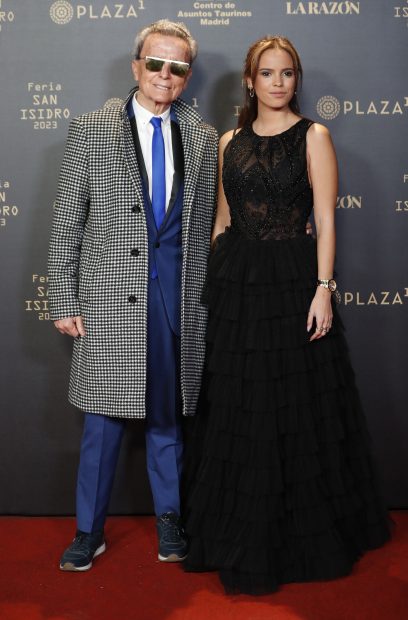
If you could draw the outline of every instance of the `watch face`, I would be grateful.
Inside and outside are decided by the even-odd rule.
[[[328,283],[328,287],[331,292],[333,292],[337,289],[337,285],[335,280],[334,279],[330,279]]]

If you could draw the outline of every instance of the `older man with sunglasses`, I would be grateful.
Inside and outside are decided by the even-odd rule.
[[[60,560],[61,570],[82,571],[90,569],[94,558],[105,551],[104,527],[125,420],[145,417],[147,466],[157,520],[160,561],[181,561],[187,554],[187,544],[180,519],[180,480],[183,456],[181,416],[195,413],[204,358],[206,310],[199,302],[205,276],[215,198],[217,158],[217,133],[189,106],[179,98],[189,80],[197,46],[184,24],[160,20],[141,31],[136,38],[132,68],[138,87],[132,91],[122,107],[108,108],[78,117],[71,123],[55,207],[49,259],[51,315],[59,332],[75,337],[69,396],[70,402],[85,412],[77,486],[77,533]]]

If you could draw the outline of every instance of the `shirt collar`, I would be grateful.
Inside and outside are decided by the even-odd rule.
[[[145,108],[138,102],[136,96],[136,92],[132,100],[133,110],[136,118],[141,122],[143,126],[147,126],[151,119],[154,115],[150,111]],[[162,119],[163,125],[170,123],[171,107],[169,107],[166,111],[159,115]]]

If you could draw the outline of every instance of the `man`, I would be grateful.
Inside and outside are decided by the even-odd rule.
[[[142,30],[136,38],[132,70],[139,87],[133,90],[122,107],[104,109],[78,117],[71,123],[60,179],[51,238],[49,262],[51,316],[58,330],[75,338],[68,400],[85,412],[77,486],[77,531],[73,543],[65,550],[60,563],[61,570],[83,571],[91,568],[93,558],[105,551],[104,526],[125,420],[146,417],[147,466],[157,520],[160,561],[180,561],[186,556],[187,545],[180,521],[179,487],[183,450],[180,423],[181,414],[194,415],[204,359],[206,311],[199,301],[205,275],[215,200],[217,157],[217,133],[189,106],[179,99],[191,76],[191,66],[198,49],[185,25],[161,20]]]

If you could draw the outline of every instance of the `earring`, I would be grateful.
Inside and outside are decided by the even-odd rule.
[[[252,86],[248,88],[249,92],[249,96],[252,98],[254,97],[255,93],[255,92]]]

